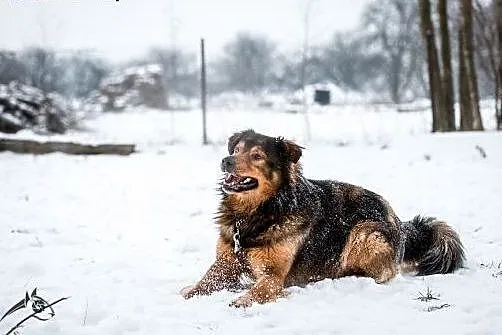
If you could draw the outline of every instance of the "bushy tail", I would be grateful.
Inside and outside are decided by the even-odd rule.
[[[450,273],[462,267],[465,259],[463,246],[457,233],[449,226],[444,222],[436,220],[436,218],[417,216],[410,221],[402,223],[406,236],[403,260],[404,265],[417,272],[417,275],[426,275]]]

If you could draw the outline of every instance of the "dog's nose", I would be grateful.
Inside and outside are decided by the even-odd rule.
[[[221,170],[224,172],[233,172],[235,165],[234,157],[229,156],[224,158],[221,163]]]

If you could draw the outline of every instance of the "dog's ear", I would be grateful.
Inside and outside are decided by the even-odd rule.
[[[228,151],[230,155],[232,155],[234,151],[235,147],[240,141],[244,136],[245,135],[252,134],[255,132],[251,129],[249,129],[247,130],[235,133],[228,139]]]
[[[299,160],[302,154],[302,149],[305,149],[292,141],[283,139],[282,137],[278,137],[276,141],[280,142],[284,153],[289,161],[293,163],[297,163]]]

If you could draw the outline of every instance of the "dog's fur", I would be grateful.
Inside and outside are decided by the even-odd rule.
[[[253,302],[267,303],[285,295],[284,287],[296,285],[300,286],[327,278],[338,278],[344,276],[360,276],[371,277],[378,283],[384,283],[391,279],[400,271],[412,271],[419,275],[425,275],[451,272],[463,266],[464,256],[463,247],[456,232],[442,221],[418,216],[407,222],[401,222],[388,203],[379,195],[360,187],[336,181],[306,180],[298,162],[303,148],[290,141],[263,135],[247,130],[233,135],[228,142],[229,156],[222,161],[222,171],[240,177],[251,177],[252,189],[234,192],[222,183],[222,197],[217,220],[219,235],[216,260],[199,283],[181,290],[182,295],[187,298],[197,295],[205,295],[223,289],[243,289],[242,276],[246,275],[255,281],[248,292],[233,302],[232,306],[243,307],[250,306]],[[238,242],[243,249],[236,251],[234,233],[239,233]]]

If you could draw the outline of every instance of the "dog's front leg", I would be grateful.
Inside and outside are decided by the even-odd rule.
[[[256,279],[256,283],[246,294],[232,302],[230,306],[241,307],[249,307],[254,301],[261,304],[273,301],[286,295],[284,289],[284,284],[294,259],[300,240],[300,236],[294,236],[277,243],[272,246],[266,246],[259,248],[254,248],[247,251],[247,257],[252,273]]]
[[[240,284],[239,277],[242,272],[241,266],[234,253],[231,245],[220,237],[217,244],[217,255],[216,260],[203,277],[197,284],[185,287],[180,292],[185,299],[188,299],[196,295],[208,295],[219,290],[238,288]]]
[[[233,301],[230,305],[236,307],[249,307],[255,302],[262,304],[274,301],[278,298],[286,296],[284,289],[284,279],[276,275],[271,274],[267,274],[262,276],[246,294]]]

